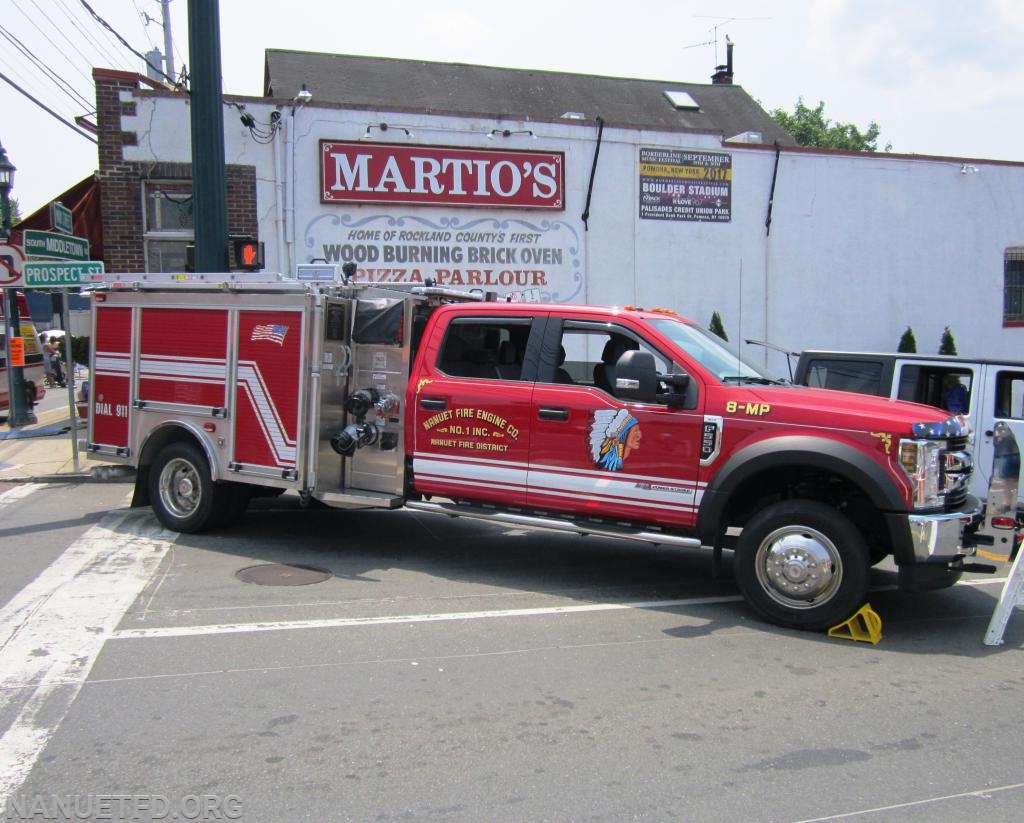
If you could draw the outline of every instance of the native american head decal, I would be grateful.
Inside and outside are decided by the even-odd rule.
[[[621,470],[626,459],[632,451],[640,447],[641,432],[638,420],[625,409],[617,410],[599,410],[594,413],[594,419],[591,427],[589,441],[591,454],[596,466],[613,471]]]

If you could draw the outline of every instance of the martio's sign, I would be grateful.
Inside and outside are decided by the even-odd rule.
[[[564,155],[560,152],[489,150],[444,146],[430,146],[324,141],[320,141],[320,169],[321,203],[402,204],[564,210]]]

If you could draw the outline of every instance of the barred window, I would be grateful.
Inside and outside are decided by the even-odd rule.
[[[145,224],[144,228],[147,272],[185,272],[187,247],[193,243],[193,202],[191,181],[146,181],[143,186]]]
[[[1024,246],[1006,248],[1004,259],[1004,323],[1008,322],[1017,323],[1024,322]]]

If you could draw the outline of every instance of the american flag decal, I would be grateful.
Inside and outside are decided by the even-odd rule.
[[[285,337],[289,329],[288,325],[278,324],[262,324],[254,327],[251,335],[250,340],[254,341],[261,340],[269,340],[279,345],[283,345]]]

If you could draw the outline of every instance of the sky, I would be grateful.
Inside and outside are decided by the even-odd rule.
[[[872,120],[880,126],[879,150],[889,146],[893,152],[1024,162],[1024,58],[1024,4],[1016,0],[843,0],[649,0],[635,4],[597,0],[517,0],[505,3],[462,0],[360,0],[219,0],[223,93],[261,96],[265,48],[378,56],[706,84],[718,63],[725,63],[725,37],[734,41],[734,81],[769,110],[824,101],[826,118],[866,129]],[[142,54],[164,45],[161,0],[0,0],[0,141],[17,170],[12,193],[24,217],[92,173],[98,165],[95,145],[72,126],[76,117],[93,113],[92,66],[143,72]],[[188,65],[188,0],[168,0],[175,70]]]

